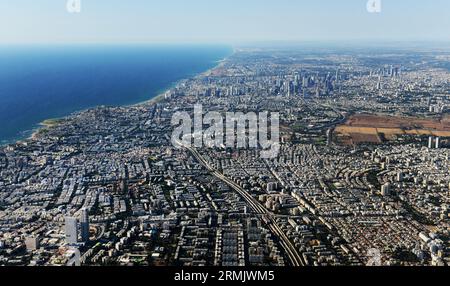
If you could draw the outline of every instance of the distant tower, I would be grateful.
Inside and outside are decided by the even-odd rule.
[[[77,219],[73,217],[66,217],[65,220],[65,230],[66,242],[69,244],[76,244],[77,242],[78,234],[77,223]]]
[[[377,90],[381,90],[382,89],[381,80],[381,76],[379,76],[377,84]]]
[[[391,184],[387,183],[383,185],[382,184],[381,193],[384,196],[389,196],[390,194],[390,185]]]
[[[292,84],[290,80],[289,79],[286,83],[287,87],[287,91],[288,97],[291,97],[293,94],[293,88]]]
[[[89,221],[88,210],[85,208],[84,207],[81,211],[81,218],[80,222],[81,226],[81,238],[83,242],[85,242],[89,241]]]
[[[428,140],[428,149],[432,149],[434,148],[439,149],[440,147],[440,139],[441,138],[437,137],[430,136]]]
[[[330,146],[332,144],[333,136],[333,128],[329,128],[331,129],[328,129],[326,134],[327,138],[327,146]]]
[[[302,80],[302,88],[307,88],[308,86],[308,79],[305,75]]]

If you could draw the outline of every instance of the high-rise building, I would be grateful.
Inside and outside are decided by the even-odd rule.
[[[383,185],[382,184],[381,193],[384,196],[389,196],[390,194],[390,185],[391,184],[387,183]]]
[[[307,88],[309,85],[308,81],[309,81],[307,77],[305,77],[307,76],[303,77],[302,82],[302,88]]]
[[[435,148],[438,149],[441,147],[440,144],[440,137],[434,137],[430,136],[428,142],[428,148],[431,149]]]
[[[69,244],[76,244],[78,239],[77,219],[73,217],[66,217],[65,220],[65,230],[66,242]]]
[[[293,86],[291,81],[289,80],[288,79],[285,83],[285,89],[287,92],[287,96],[289,97],[293,96],[294,91],[293,90]]]
[[[88,210],[85,208],[84,207],[81,211],[81,217],[80,221],[81,227],[81,238],[83,242],[87,242],[89,239],[89,219]]]
[[[330,146],[332,144],[333,138],[333,132],[334,132],[333,128],[329,128],[331,129],[328,129],[326,134],[327,138],[327,146]]]

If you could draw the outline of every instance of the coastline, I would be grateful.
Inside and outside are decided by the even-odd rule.
[[[175,82],[169,87],[165,89],[157,95],[151,98],[137,103],[121,105],[116,107],[130,107],[144,105],[151,106],[166,100],[166,94],[181,84],[181,83],[190,79],[196,78],[207,75],[224,65],[227,60],[233,55],[237,52],[233,49],[232,53],[222,59],[215,62],[216,65],[205,71],[198,73],[187,78],[182,79]],[[25,142],[31,140],[35,140],[37,135],[41,132],[47,128],[51,128],[59,125],[69,117],[74,114],[78,113],[82,113],[90,109],[95,108],[102,106],[103,105],[100,105],[80,110],[59,118],[50,118],[38,123],[36,127],[30,130],[31,134],[28,137],[11,142],[0,145],[0,147],[5,147],[11,145],[17,144],[21,142]]]

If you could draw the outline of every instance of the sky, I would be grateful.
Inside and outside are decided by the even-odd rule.
[[[381,13],[369,13],[366,6],[368,0],[126,0],[81,0],[81,13],[69,13],[66,8],[66,2],[75,0],[0,0],[0,44],[67,43],[241,43],[268,41],[428,41],[450,41],[450,0],[381,0]]]

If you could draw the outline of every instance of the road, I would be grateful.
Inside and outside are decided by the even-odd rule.
[[[266,221],[267,226],[272,233],[274,235],[278,238],[281,245],[286,254],[290,261],[293,266],[304,266],[306,265],[303,259],[295,247],[287,236],[281,228],[276,222],[272,214],[260,203],[247,192],[247,191],[215,169],[205,160],[197,150],[189,146],[182,145],[180,141],[180,145],[189,150],[194,157],[217,178],[224,182],[228,185],[240,195],[242,196],[247,203],[252,209],[256,214],[264,215],[267,218]]]

